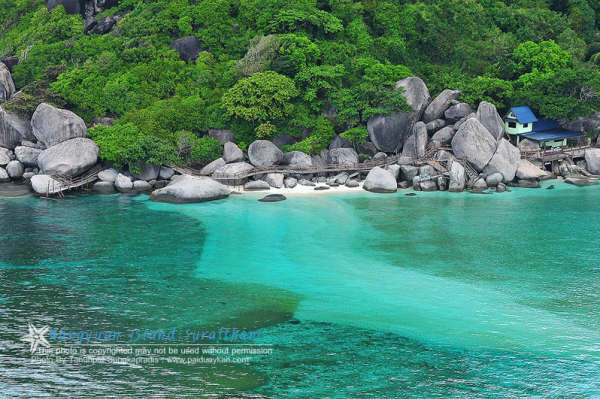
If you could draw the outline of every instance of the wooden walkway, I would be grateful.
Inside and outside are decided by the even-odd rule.
[[[466,176],[466,185],[468,186],[472,186],[479,176],[479,174],[471,165],[468,161],[461,159],[456,158],[458,159],[457,160],[463,167],[465,171]]]
[[[583,157],[586,149],[595,147],[592,145],[580,145],[582,146],[568,147],[562,148],[558,150],[545,150],[525,151],[521,151],[521,157],[530,160],[540,160],[543,162],[549,162],[568,158],[572,159],[578,157]]]
[[[442,150],[451,151],[450,147],[443,146],[436,148],[432,147],[427,149],[423,156],[411,159],[398,154],[389,156],[383,159],[367,161],[368,162],[340,165],[312,166],[308,168],[295,168],[291,166],[279,165],[267,167],[257,167],[234,174],[213,174],[209,176],[218,181],[236,183],[253,176],[271,173],[294,174],[317,174],[368,171],[375,167],[383,167],[394,164],[403,159],[402,164],[419,166],[427,164],[433,167],[438,173],[436,177],[441,176],[448,177],[448,160],[441,160],[435,159],[435,155]],[[97,165],[83,174],[74,178],[61,175],[51,175],[52,180],[48,185],[46,196],[55,195],[63,198],[64,192],[90,184],[97,180],[99,172],[103,169],[100,165]],[[467,161],[459,159],[457,160],[465,169],[467,184],[472,184],[479,175]],[[181,174],[196,176],[203,176],[198,169],[169,165],[172,169]]]
[[[52,180],[48,184],[46,196],[57,194],[60,198],[64,196],[64,192],[87,185],[97,180],[99,172],[103,169],[100,165],[97,165],[80,176],[74,177],[70,177],[62,175],[51,175]]]
[[[401,160],[407,158],[397,154],[378,160],[373,160],[361,163],[345,164],[339,165],[313,166],[306,168],[295,168],[291,166],[277,165],[266,167],[255,167],[251,169],[232,174],[228,173],[214,174],[209,176],[216,180],[226,182],[239,182],[253,176],[271,173],[294,174],[317,174],[366,171],[378,166],[383,167],[394,164]],[[447,166],[442,165],[442,161],[434,160],[434,156],[438,151],[445,150],[449,150],[449,147],[440,147],[438,148],[429,148],[422,157],[410,160],[407,164],[429,164],[442,174],[448,174]],[[199,169],[169,166],[179,173],[195,176],[202,176]]]

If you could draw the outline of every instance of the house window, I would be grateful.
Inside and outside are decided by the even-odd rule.
[[[516,128],[516,123],[514,122],[508,122],[508,127],[511,128]]]
[[[523,126],[525,128],[529,127],[528,126],[528,123],[524,123]]]

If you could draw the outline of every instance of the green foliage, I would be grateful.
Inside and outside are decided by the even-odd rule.
[[[332,102],[338,110],[337,122],[349,125],[355,125],[361,123],[366,123],[369,118],[376,114],[382,114],[389,113],[394,110],[408,110],[406,102],[401,90],[395,90],[394,86],[396,81],[411,75],[407,67],[381,63],[371,58],[355,58],[350,66],[353,79],[350,87],[339,89],[332,97]]]
[[[319,59],[321,53],[318,45],[305,36],[296,34],[279,35],[280,40],[279,55],[274,67],[277,70],[281,73],[294,74],[316,63]]]
[[[545,72],[556,71],[566,67],[572,63],[572,56],[553,41],[552,40],[538,43],[528,41],[520,44],[513,52],[513,63],[515,73],[520,74],[536,71]]]
[[[487,101],[493,103],[501,114],[507,111],[512,106],[513,92],[513,82],[496,78],[486,77],[476,77],[468,82],[464,87],[464,90],[461,94],[461,99],[475,108],[480,101]]]
[[[540,114],[558,119],[572,119],[584,115],[588,115],[596,111],[600,105],[600,99],[597,94],[600,89],[600,77],[596,70],[589,70],[564,68],[556,71],[541,72],[536,71],[520,76],[515,85],[515,102],[527,103]]]
[[[76,68],[62,75],[52,86],[54,90],[79,107],[78,111],[82,113],[87,117],[109,113],[121,115],[129,111],[149,106],[156,101],[175,96],[181,83],[190,80],[188,76],[190,72],[186,67],[184,62],[171,58],[159,58],[132,66],[127,72],[119,72],[121,61],[112,53],[107,52],[100,55],[99,59],[94,62],[88,62],[81,68]]]
[[[333,34],[343,30],[343,25],[339,19],[327,12],[313,8],[298,9],[294,4],[289,7],[286,7],[277,13],[267,27],[268,31],[275,33],[288,33],[295,32],[302,29],[314,34]]]
[[[422,77],[433,96],[446,88],[462,89],[462,100],[475,106],[482,100],[492,101],[502,113],[511,106],[529,104],[539,116],[565,118],[596,112],[600,82],[600,37],[598,29],[599,0],[497,0],[448,0],[411,2],[391,0],[125,0],[96,18],[119,14],[122,18],[111,35],[84,35],[82,16],[66,14],[62,6],[48,12],[44,0],[0,0],[0,57],[10,55],[22,58],[12,74],[21,95],[2,106],[28,116],[41,100],[74,110],[87,121],[100,115],[119,119],[114,128],[96,128],[107,158],[130,164],[144,157],[169,159],[202,164],[214,157],[218,147],[204,136],[210,128],[235,129],[237,141],[243,148],[257,138],[272,138],[283,133],[305,138],[290,148],[317,154],[337,132],[360,139],[368,119],[375,114],[408,109],[404,98],[394,83],[412,74]],[[199,39],[203,50],[195,62],[184,63],[170,46],[174,39],[192,35]],[[187,142],[184,153],[178,150],[178,137]],[[159,143],[156,153],[146,147],[152,141]],[[116,149],[120,136],[124,150]],[[326,112],[330,120],[321,117]]]
[[[197,96],[184,97],[176,96],[166,100],[157,101],[149,107],[128,112],[122,118],[123,121],[132,123],[141,129],[147,134],[158,137],[167,137],[173,132],[180,130],[184,130],[192,132],[197,135],[208,130],[211,124],[207,118],[206,108],[208,103],[201,97]]]
[[[12,97],[9,101],[2,103],[2,108],[9,112],[16,113],[26,119],[30,119],[38,106],[42,102],[54,105],[60,108],[64,108],[68,105],[64,98],[50,90],[49,83],[55,79],[59,75],[66,69],[60,66],[48,68],[42,79],[34,81],[20,89],[20,93]]]
[[[271,122],[268,121],[261,124],[255,129],[256,137],[262,139],[266,139],[273,138],[275,135],[277,130],[276,126],[271,123]]]
[[[179,155],[184,161],[186,163],[204,165],[209,163],[220,157],[222,153],[222,146],[219,141],[209,136],[199,137],[188,131],[183,130],[175,133],[176,144]]]
[[[353,143],[356,146],[365,143],[369,136],[368,131],[365,127],[354,127],[356,128],[349,129],[340,134],[341,137],[346,139]]]
[[[291,114],[294,107],[291,101],[298,95],[294,82],[290,78],[272,71],[257,73],[249,77],[239,81],[223,95],[222,102],[224,108],[228,116],[249,122],[259,124],[270,121],[279,121]]]
[[[316,121],[315,125],[310,134],[307,138],[292,145],[288,146],[284,146],[284,151],[301,151],[310,154],[318,154],[319,152],[327,147],[335,135],[335,132],[332,125],[329,120],[323,117],[319,117]]]
[[[112,126],[104,126],[100,125],[93,128],[88,131],[88,135],[94,140],[100,149],[99,156],[103,160],[111,162],[117,167],[121,168],[127,166],[134,171],[140,162],[146,161],[153,164],[168,164],[180,162],[179,160],[176,147],[166,140],[158,140],[152,136],[145,134],[133,124],[129,123],[118,123]]]

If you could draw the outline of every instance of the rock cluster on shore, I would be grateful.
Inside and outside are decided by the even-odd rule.
[[[328,148],[315,156],[298,151],[283,152],[280,147],[295,142],[291,136],[271,141],[257,140],[249,144],[247,154],[235,143],[235,134],[228,130],[212,130],[208,133],[223,144],[222,157],[204,166],[197,177],[179,175],[171,167],[141,163],[130,172],[107,168],[100,172],[92,190],[99,193],[113,193],[148,192],[153,200],[172,202],[198,202],[224,198],[232,192],[232,186],[245,191],[268,191],[272,189],[302,189],[320,190],[342,186],[378,193],[389,193],[408,188],[420,191],[446,190],[457,193],[469,188],[477,193],[493,187],[498,192],[507,191],[507,185],[539,188],[539,181],[553,176],[539,166],[521,157],[521,151],[505,138],[503,121],[493,104],[482,101],[476,110],[459,100],[461,91],[446,89],[432,100],[425,82],[414,76],[397,82],[396,87],[407,100],[410,111],[372,116],[367,125],[369,140],[357,146],[339,136],[335,137]],[[53,194],[61,189],[60,179],[77,177],[98,164],[98,146],[86,137],[87,127],[83,120],[72,112],[41,102],[29,121],[0,109],[0,182],[25,180],[29,182],[35,192],[42,195]],[[600,148],[591,148],[585,151],[585,158],[574,164],[566,160],[558,164],[553,174],[566,176],[568,184],[590,185],[589,174],[600,174]],[[14,95],[14,86],[9,70],[0,62],[0,103]],[[368,162],[369,167],[359,167],[359,159]]]

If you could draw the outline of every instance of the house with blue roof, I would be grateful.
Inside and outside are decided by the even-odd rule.
[[[553,148],[562,147],[567,145],[567,140],[584,136],[583,132],[577,132],[568,130],[561,127],[558,121],[551,119],[538,119],[528,106],[512,107],[505,120],[505,129],[514,143],[518,145],[521,140],[525,138],[529,139],[538,143],[541,148]]]

